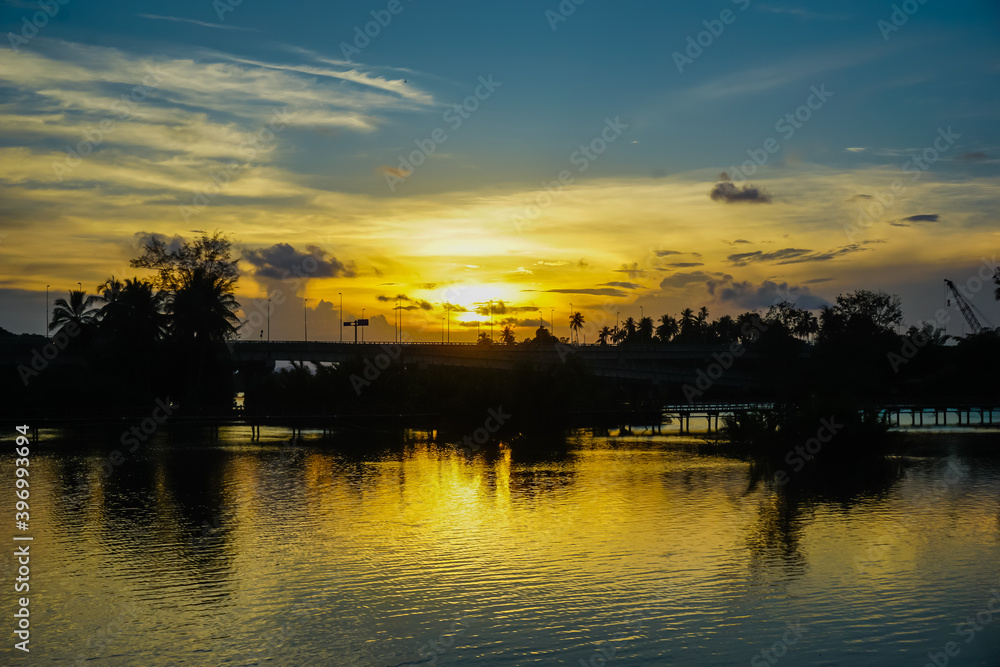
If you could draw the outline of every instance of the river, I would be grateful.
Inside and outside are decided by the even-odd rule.
[[[995,431],[950,428],[913,430],[897,471],[841,493],[798,491],[749,484],[749,463],[696,450],[696,438],[661,436],[597,437],[584,432],[514,445],[489,445],[471,456],[417,432],[400,439],[358,433],[325,443],[310,434],[292,446],[265,428],[262,443],[249,443],[246,431],[222,431],[219,441],[159,433],[100,474],[115,439],[77,442],[48,435],[31,450],[31,662],[107,665],[592,665],[923,665],[936,656],[952,665],[1000,665],[1000,439]],[[18,565],[9,555],[0,564],[5,581],[13,581]],[[13,498],[13,476],[0,480],[1,497]],[[20,656],[8,631],[7,656]],[[13,610],[17,596],[8,585],[7,608]]]

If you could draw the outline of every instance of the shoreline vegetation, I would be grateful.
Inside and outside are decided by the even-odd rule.
[[[237,362],[231,347],[245,326],[234,292],[240,275],[229,238],[217,232],[178,245],[154,235],[130,265],[148,275],[122,280],[112,275],[91,296],[81,289],[55,301],[47,336],[16,335],[0,328],[0,399],[18,419],[41,420],[48,416],[81,420],[147,418],[158,401],[171,406],[171,420],[223,417],[262,422],[299,418],[361,420],[394,415],[428,415],[449,429],[471,432],[484,427],[492,410],[508,415],[488,435],[509,438],[556,432],[582,425],[614,433],[633,425],[657,425],[664,405],[736,402],[770,404],[774,408],[726,417],[716,446],[752,457],[766,475],[803,463],[802,470],[848,471],[890,459],[894,438],[876,408],[895,402],[998,402],[996,379],[1000,374],[1000,334],[992,329],[950,341],[938,322],[918,322],[902,333],[902,308],[898,296],[862,289],[838,296],[835,304],[812,313],[784,300],[766,310],[710,319],[708,308],[684,309],[678,316],[627,318],[616,327],[603,327],[596,337],[598,346],[684,347],[704,352],[675,362],[692,380],[667,382],[595,376],[577,354],[553,354],[551,363],[526,362],[507,370],[392,363],[359,384],[372,362],[360,351],[354,360],[312,367],[299,363],[275,372],[264,362]],[[479,346],[573,351],[574,341],[553,336],[544,326],[519,342],[508,324],[495,341],[483,332]],[[567,323],[576,337],[587,324],[579,311]],[[238,411],[233,404],[238,391],[244,400]],[[816,452],[794,452],[805,444]]]

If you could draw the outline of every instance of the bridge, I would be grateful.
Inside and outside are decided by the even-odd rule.
[[[770,386],[765,377],[730,368],[733,358],[729,345],[635,344],[623,345],[585,345],[560,343],[527,345],[483,345],[472,343],[413,343],[374,342],[356,343],[286,341],[239,341],[231,344],[236,363],[262,363],[272,369],[278,361],[343,363],[355,360],[368,361],[382,369],[391,363],[411,364],[423,368],[435,366],[488,368],[510,370],[520,365],[545,366],[572,362],[578,363],[596,376],[679,384],[694,383],[707,373],[713,384],[748,388]],[[753,359],[758,355],[742,348],[739,359]]]

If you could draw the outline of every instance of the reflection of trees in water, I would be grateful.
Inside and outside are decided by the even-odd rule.
[[[799,499],[783,494],[775,494],[759,503],[756,516],[747,528],[746,535],[746,542],[749,553],[751,569],[762,569],[775,560],[780,560],[782,566],[797,574],[803,574],[807,564],[805,556],[801,549],[800,541],[807,518],[804,513],[812,514],[810,503],[802,504]]]
[[[748,493],[759,487],[764,487],[765,497],[758,506],[757,515],[748,528],[747,541],[752,567],[761,568],[777,557],[786,567],[800,573],[807,564],[800,543],[803,532],[818,506],[835,504],[846,511],[859,504],[886,498],[892,489],[903,478],[904,464],[901,459],[887,458],[883,460],[869,461],[853,470],[831,475],[829,467],[820,474],[795,476],[785,485],[774,484],[774,467],[767,462],[753,461],[748,470]]]

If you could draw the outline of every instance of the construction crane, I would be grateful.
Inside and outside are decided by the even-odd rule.
[[[944,281],[953,294],[959,309],[972,329],[973,334],[980,334],[985,330],[992,329],[992,325],[983,313],[970,302],[965,297],[951,280],[946,279]],[[986,324],[981,323],[979,318],[976,317],[977,312]],[[950,299],[948,304],[950,307]]]

